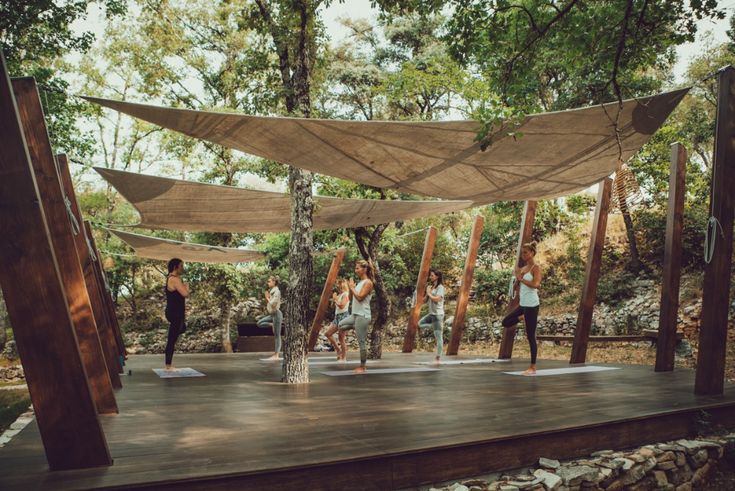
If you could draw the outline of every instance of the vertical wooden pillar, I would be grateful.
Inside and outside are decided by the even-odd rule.
[[[0,133],[4,142],[0,148],[0,280],[18,351],[21,358],[40,433],[50,468],[56,470],[108,465],[112,462],[90,389],[55,255],[24,137],[4,59],[0,52]]]
[[[663,270],[655,371],[672,371],[674,367],[679,300],[680,275],[681,271],[683,219],[685,195],[685,182],[687,155],[685,147],[681,143],[676,143],[671,146],[670,179]]]
[[[308,343],[308,351],[313,351],[317,341],[321,327],[325,317],[334,284],[339,272],[340,267],[347,249],[341,248],[335,252],[325,283],[317,310],[312,324],[310,336]]]
[[[93,262],[99,290],[101,294],[107,317],[112,328],[112,337],[111,346],[118,354],[116,367],[122,372],[123,366],[123,360],[125,356],[125,350],[119,325],[115,311],[114,303],[105,276],[102,266],[101,256],[95,242],[90,222],[85,220],[84,225],[87,240],[89,240],[91,249],[99,260]]]
[[[97,254],[92,254],[91,244],[86,241],[87,234],[83,224],[83,219],[74,190],[71,175],[66,156],[62,154],[57,156],[58,169],[61,179],[64,192],[69,201],[71,212],[80,225],[80,233],[74,236],[75,244],[84,276],[84,280],[91,303],[100,339],[109,369],[109,375],[114,388],[122,388],[118,369],[119,363],[117,356],[117,344],[111,322],[107,314],[107,306],[98,285],[94,262],[97,261]]]
[[[594,220],[592,228],[584,281],[570,363],[584,363],[586,359],[586,354],[591,328],[593,311],[596,300],[596,294],[600,273],[601,261],[605,238],[607,222],[611,198],[612,178],[607,178],[600,182]]]
[[[524,207],[519,236],[519,240],[517,248],[516,263],[519,267],[523,266],[524,262],[521,257],[522,248],[523,244],[531,241],[537,205],[537,201],[526,201]],[[512,356],[513,345],[516,333],[516,326],[502,329],[502,335],[498,357],[500,359],[510,359]],[[514,296],[510,301],[506,311],[506,315],[516,309],[519,305],[519,283],[516,282],[513,290]]]
[[[447,350],[447,355],[457,355],[464,326],[465,317],[472,283],[474,270],[478,253],[481,237],[484,225],[484,217],[481,215],[476,215],[469,243],[462,282],[458,296],[455,314],[452,326],[451,338]]]
[[[432,259],[437,233],[436,227],[430,226],[426,235],[420,267],[417,280],[415,294],[415,302],[410,313],[407,329],[404,339],[402,353],[411,353],[414,347],[415,338],[417,331],[420,312],[422,306]]]
[[[718,72],[718,99],[716,117],[715,147],[711,182],[709,240],[714,247],[710,262],[705,265],[702,310],[700,320],[699,343],[695,383],[695,393],[701,395],[723,395],[725,368],[732,252],[733,244],[733,209],[735,202],[735,71],[731,65]]]
[[[60,273],[73,321],[81,355],[98,412],[102,414],[117,413],[117,406],[110,377],[100,341],[98,331],[75,245],[74,235],[81,233],[78,222],[69,216],[45,122],[42,108],[35,80],[31,78],[20,78],[12,81],[20,121],[24,132],[37,186],[46,218]]]

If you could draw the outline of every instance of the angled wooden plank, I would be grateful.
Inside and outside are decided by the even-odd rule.
[[[40,197],[50,234],[73,322],[82,359],[98,412],[102,414],[117,413],[117,406],[109,374],[77,252],[74,237],[80,233],[79,222],[69,216],[66,204],[66,197],[62,190],[54,155],[49,139],[37,86],[34,78],[20,78],[11,80],[19,116],[24,133]]]
[[[682,248],[682,237],[684,216],[685,185],[687,154],[685,147],[681,143],[676,143],[671,146],[671,156],[669,190],[663,270],[656,360],[655,371],[672,371],[674,368],[679,300]]]
[[[436,227],[430,226],[427,231],[415,291],[415,302],[411,310],[403,345],[402,352],[409,353],[413,350],[417,331],[421,308],[423,304],[425,292],[436,240],[437,232]]]
[[[0,147],[0,229],[3,239],[0,243],[0,280],[18,351],[20,355],[49,465],[54,470],[108,465],[112,463],[106,440],[100,424],[77,341],[74,327],[34,175],[4,58],[0,52],[0,132],[3,136],[3,143]]]
[[[715,145],[711,185],[709,239],[714,248],[710,262],[705,265],[697,363],[695,386],[695,393],[701,395],[715,395],[722,394],[724,385],[729,303],[733,242],[733,209],[735,205],[735,115],[735,70],[731,65],[718,72],[718,98],[716,119]]]
[[[85,234],[91,245],[91,249],[99,260],[93,262],[93,266],[95,271],[98,286],[109,322],[112,329],[112,345],[117,354],[117,366],[122,373],[123,370],[124,360],[126,356],[125,348],[116,313],[111,291],[105,274],[102,265],[102,257],[96,245],[90,222],[87,219],[84,223]]]
[[[462,281],[457,301],[456,309],[452,327],[451,337],[449,345],[447,349],[447,355],[457,355],[464,326],[465,317],[469,300],[469,296],[471,289],[475,265],[479,249],[480,241],[484,225],[484,217],[481,215],[476,215],[469,243]]]
[[[312,324],[310,336],[308,343],[308,350],[313,351],[321,329],[328,306],[334,284],[339,272],[339,269],[343,260],[346,250],[345,248],[340,248],[335,252],[325,283],[317,310]]]
[[[74,236],[75,244],[84,276],[84,280],[91,303],[96,324],[108,367],[112,367],[108,372],[114,388],[121,388],[122,386],[118,369],[119,363],[117,351],[117,343],[112,324],[107,314],[107,306],[98,285],[94,262],[98,260],[98,256],[93,252],[91,244],[87,239],[86,229],[82,226],[80,233]],[[71,212],[79,224],[83,224],[83,217],[74,190],[71,175],[66,156],[62,154],[56,157],[65,195],[69,198]]]
[[[593,311],[596,300],[596,292],[599,279],[602,254],[605,240],[606,228],[611,198],[612,184],[612,179],[606,177],[599,186],[596,209],[591,234],[583,287],[570,363],[585,363],[586,355],[591,329]]]
[[[525,202],[518,241],[516,257],[516,264],[520,267],[524,265],[521,255],[523,244],[527,243],[531,241],[536,210],[538,202],[529,200]],[[516,334],[517,328],[513,327],[503,329],[498,358],[501,359],[510,359],[512,356],[513,345]],[[519,295],[520,283],[514,282],[513,295],[505,312],[505,316],[516,309],[519,305],[520,296]]]

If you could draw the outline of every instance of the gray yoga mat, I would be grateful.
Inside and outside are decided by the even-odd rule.
[[[475,364],[503,363],[512,361],[508,359],[482,359],[478,358],[478,359],[451,360],[442,360],[440,365],[452,365]],[[433,365],[433,362],[416,362],[416,364],[425,365]]]
[[[168,371],[164,369],[157,368],[151,369],[161,378],[173,378],[196,377],[204,377],[205,374],[191,368],[185,367],[187,368],[178,368],[172,371]]]
[[[385,368],[369,369],[363,373],[356,373],[351,370],[324,371],[320,373],[330,376],[340,376],[363,375],[394,373],[424,372],[438,371],[440,370],[436,368],[420,367],[407,367],[403,368]]]
[[[537,370],[536,376],[544,376],[561,375],[579,373],[607,371],[621,369],[618,367],[590,366],[584,366],[580,367],[574,367],[550,369]],[[502,372],[511,375],[523,375],[523,371],[516,371],[512,372]]]

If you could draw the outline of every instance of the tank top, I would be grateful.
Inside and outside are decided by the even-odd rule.
[[[177,291],[179,290],[170,291],[168,287],[168,279],[173,275],[169,275],[164,286],[167,301],[166,308],[166,315],[175,318],[184,318],[185,314],[185,298]]]
[[[335,303],[335,315],[348,312],[349,306],[349,302],[345,304],[346,305],[342,308],[341,308],[336,304],[344,300],[345,296],[350,294],[347,292],[343,292],[338,295],[338,296]]]
[[[537,288],[532,288],[521,282],[520,286],[520,290],[519,303],[521,307],[534,307],[539,306],[540,302]],[[523,279],[527,281],[533,281],[533,274],[529,271],[523,275]]]
[[[444,290],[444,286],[440,284],[435,289],[434,287],[431,291],[432,296],[438,296],[442,298],[437,302],[432,301],[434,300],[429,299],[429,314],[436,315],[444,315],[444,296],[445,292]]]
[[[358,316],[364,317],[370,319],[371,315],[370,302],[373,291],[360,301],[354,296],[352,300],[352,314]],[[367,279],[359,281],[355,288],[356,293],[361,293],[363,287],[368,280]]]

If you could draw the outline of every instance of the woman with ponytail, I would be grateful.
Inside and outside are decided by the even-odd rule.
[[[541,282],[541,274],[540,267],[534,261],[537,247],[537,243],[533,241],[522,245],[521,256],[524,266],[520,267],[516,266],[514,272],[515,278],[520,284],[520,297],[519,306],[502,320],[502,325],[506,328],[514,327],[523,316],[530,348],[531,362],[529,368],[522,374],[531,376],[536,374],[537,347],[536,332],[540,300],[537,292]]]
[[[364,260],[359,260],[355,266],[355,272],[359,279],[357,285],[351,277],[348,282],[348,287],[352,296],[351,315],[344,319],[339,324],[339,329],[344,330],[355,329],[360,349],[360,366],[353,371],[363,374],[366,370],[367,350],[367,334],[371,319],[370,301],[372,296],[374,279],[373,265],[369,262]]]

